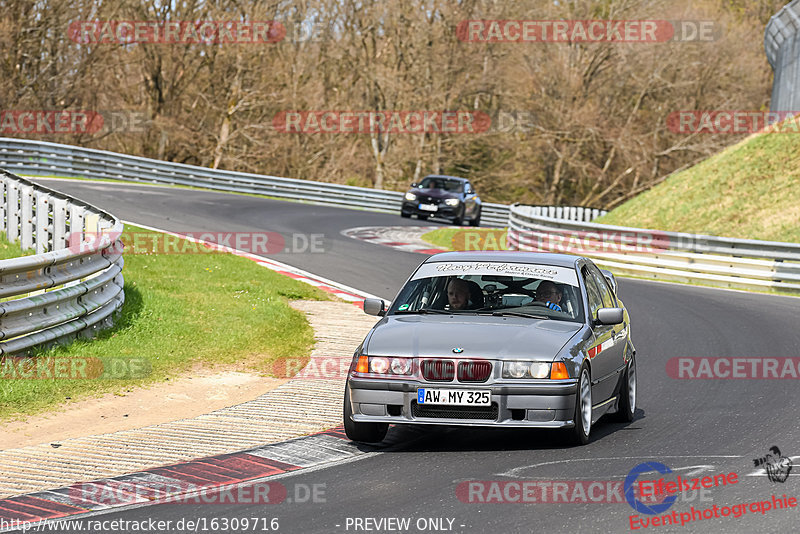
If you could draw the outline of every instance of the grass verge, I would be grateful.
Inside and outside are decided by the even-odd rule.
[[[31,255],[35,252],[33,250],[23,251],[22,250],[18,243],[12,243],[7,240],[4,233],[0,233],[0,260],[9,259],[24,256]]]
[[[441,228],[425,233],[420,238],[440,249],[454,251],[473,250],[505,250],[507,229],[487,228]]]
[[[594,222],[643,228],[775,241],[800,242],[800,135],[766,133],[749,137],[700,163],[669,178],[662,183],[630,200]]]
[[[327,294],[313,287],[269,270],[248,259],[229,254],[208,252],[193,254],[126,254],[124,272],[126,301],[114,328],[102,332],[93,340],[80,340],[68,345],[37,351],[34,360],[72,358],[89,361],[114,359],[122,364],[133,362],[150,370],[142,378],[102,379],[13,378],[13,369],[0,366],[0,418],[6,419],[44,411],[64,402],[111,392],[117,393],[161,381],[185,372],[197,365],[231,367],[269,375],[275,361],[282,358],[308,357],[313,343],[313,332],[302,313],[288,306],[288,299],[328,300]],[[158,233],[127,225],[126,232]]]

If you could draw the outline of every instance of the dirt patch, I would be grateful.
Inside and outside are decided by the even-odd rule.
[[[175,378],[146,388],[136,389],[124,394],[108,394],[98,398],[78,401],[62,407],[49,413],[30,417],[25,421],[12,421],[0,424],[0,450],[15,448],[46,443],[57,443],[66,439],[115,432],[195,417],[212,411],[252,400],[286,382],[287,380],[260,376],[251,373],[236,371],[212,371],[194,369],[190,376]]]

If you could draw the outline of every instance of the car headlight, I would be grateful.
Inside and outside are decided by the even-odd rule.
[[[503,370],[502,374],[503,378],[512,378],[516,379],[523,378],[535,378],[539,379],[546,378],[550,375],[551,367],[550,363],[542,362],[511,361],[503,363]]]
[[[523,378],[526,374],[528,370],[528,364],[525,362],[518,362],[508,362],[504,364],[503,373],[504,377],[517,378]]]
[[[417,198],[416,194],[409,192],[408,191],[405,195],[405,199],[409,201],[415,201]]]
[[[393,374],[402,375],[406,375],[411,373],[411,361],[406,358],[392,358],[390,367]]]
[[[455,198],[449,198],[445,200],[445,204],[451,206],[457,206],[460,202],[460,200]]]
[[[400,375],[410,375],[412,371],[412,359],[398,357],[394,358],[386,357],[377,357],[367,356],[363,354],[359,356],[355,372],[363,374]]]
[[[530,365],[529,374],[534,378],[547,378],[550,373],[550,364],[541,362],[535,362]]]
[[[389,368],[389,360],[386,358],[369,358],[369,366],[370,372],[380,374],[385,374]]]

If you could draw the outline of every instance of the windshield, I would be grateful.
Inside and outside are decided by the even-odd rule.
[[[451,180],[443,178],[425,177],[419,185],[419,188],[424,189],[438,189],[450,192],[461,192],[463,187],[463,182],[456,180]]]
[[[389,310],[389,314],[446,313],[527,316],[538,318],[583,322],[582,301],[574,269],[541,265],[523,264],[509,264],[494,262],[425,263],[403,288]]]

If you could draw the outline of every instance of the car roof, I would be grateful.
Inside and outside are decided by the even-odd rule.
[[[423,178],[439,178],[464,182],[468,181],[468,179],[460,177],[451,176],[445,175],[428,175]]]
[[[436,254],[428,258],[424,263],[441,262],[474,261],[479,261],[521,263],[526,263],[575,268],[576,262],[583,257],[565,254],[532,252],[510,251],[458,251],[456,252],[447,252]]]

